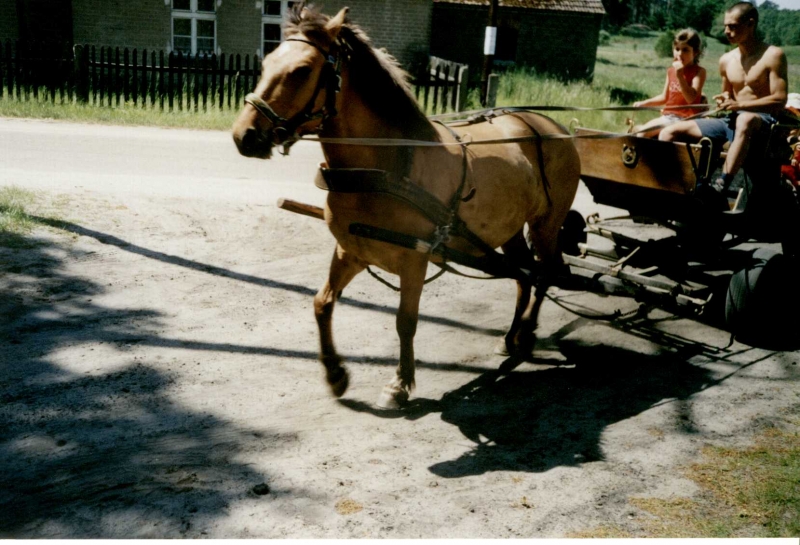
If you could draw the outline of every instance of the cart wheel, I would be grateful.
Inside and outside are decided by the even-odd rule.
[[[767,249],[760,249],[754,252],[752,264],[732,275],[727,291],[725,305],[725,325],[738,339],[753,345],[776,342],[792,328],[796,309],[796,295],[788,260],[781,253]]]
[[[586,222],[578,210],[571,209],[568,213],[562,226],[559,235],[559,241],[560,247],[563,253],[574,256],[579,255],[580,251],[578,245],[587,241],[587,233],[585,232]]]

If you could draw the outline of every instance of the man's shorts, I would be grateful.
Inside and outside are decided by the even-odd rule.
[[[708,117],[695,119],[702,135],[709,138],[713,141],[721,143],[732,141],[734,137],[738,112],[731,112],[728,114],[719,118]],[[775,118],[768,114],[762,113],[756,113],[764,122],[761,130],[757,136],[762,136],[769,127],[776,122]]]

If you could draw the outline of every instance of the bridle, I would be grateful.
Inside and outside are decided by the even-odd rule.
[[[298,38],[289,38],[284,41],[294,41],[309,44],[319,51],[325,59],[314,94],[306,106],[294,116],[288,119],[277,114],[261,97],[254,93],[247,94],[244,100],[271,122],[273,131],[282,149],[281,154],[288,155],[289,149],[301,137],[296,133],[300,126],[314,120],[321,120],[316,132],[320,131],[325,121],[337,115],[336,102],[336,95],[341,89],[341,68],[339,54],[335,56],[312,41]],[[318,96],[324,87],[326,93],[325,102],[319,110],[313,112]]]

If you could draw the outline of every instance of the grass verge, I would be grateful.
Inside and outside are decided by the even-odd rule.
[[[68,205],[68,199],[62,198],[43,198],[40,194],[11,185],[0,187],[0,247],[16,249],[32,248],[38,245],[37,241],[29,236],[35,227],[42,226],[55,229],[59,229],[63,224],[63,220],[54,214]]]
[[[12,186],[0,188],[0,246],[11,247],[22,247],[26,245],[24,236],[30,232],[35,224],[27,210],[37,199],[33,192]]]
[[[0,100],[0,117],[48,119],[85,123],[91,123],[130,126],[152,126],[204,130],[230,130],[238,111],[223,111],[211,109],[206,112],[183,111],[163,112],[158,109],[144,109],[140,106],[126,104],[112,108],[71,103],[62,104],[43,100],[20,101],[7,98]]]
[[[796,537],[800,534],[800,433],[797,424],[790,429],[770,428],[759,436],[752,447],[744,448],[705,447],[701,461],[686,468],[685,475],[700,485],[702,492],[697,497],[664,499],[648,498],[632,498],[629,503],[651,515],[640,522],[641,530],[635,531],[615,525],[604,525],[591,531],[578,534],[573,537],[616,538],[642,537],[663,538],[716,538],[749,537],[753,538]]]

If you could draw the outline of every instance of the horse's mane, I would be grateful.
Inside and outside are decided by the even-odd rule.
[[[284,29],[285,36],[289,37],[296,34],[302,34],[331,48],[339,47],[350,68],[349,79],[354,90],[371,110],[394,125],[414,131],[420,138],[426,133],[432,135],[436,132],[421,110],[412,92],[408,74],[393,56],[384,50],[374,48],[369,37],[360,27],[346,20],[340,31],[337,43],[332,44],[324,26],[331,18],[319,12],[316,7],[298,3],[287,13]]]

